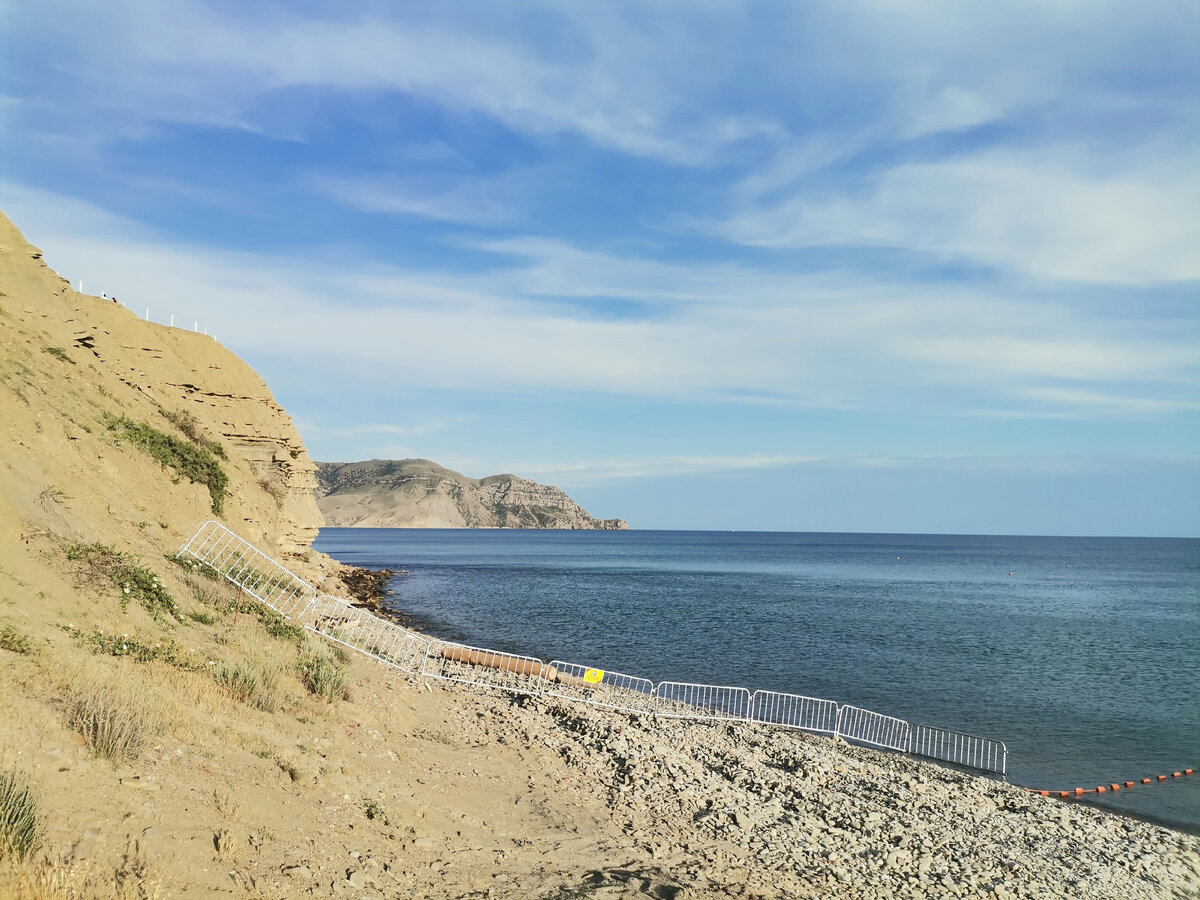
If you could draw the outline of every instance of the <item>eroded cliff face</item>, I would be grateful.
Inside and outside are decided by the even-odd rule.
[[[306,554],[323,520],[314,500],[315,469],[291,420],[256,372],[207,335],[147,322],[116,302],[75,293],[7,219],[0,215],[0,451],[5,479],[15,486],[16,520],[37,524],[73,538],[113,541],[124,534],[144,540],[152,532],[175,549],[204,520],[217,517],[248,539],[289,558]],[[227,456],[220,463],[228,478],[221,515],[214,515],[210,491],[149,457],[110,428],[116,418],[151,426],[165,434],[214,441]]]
[[[509,474],[473,479],[426,460],[373,460],[354,463],[318,463],[318,504],[328,525],[343,527],[484,528],[537,528],[601,530],[628,529],[628,523],[618,519],[597,519],[585,511],[562,490]]]

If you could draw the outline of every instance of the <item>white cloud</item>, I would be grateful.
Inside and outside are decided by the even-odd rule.
[[[1200,215],[1200,170],[1183,158],[1151,159],[1136,167],[1099,166],[1081,154],[993,151],[970,157],[898,166],[882,173],[859,190],[835,196],[812,196],[802,191],[778,204],[752,204],[718,227],[725,236],[742,243],[767,246],[870,246],[903,248],[1000,267],[1044,279],[1136,285],[1200,279]]]
[[[257,356],[286,357],[328,379],[366,382],[470,391],[569,391],[713,400],[757,395],[805,406],[982,414],[991,409],[1092,416],[1098,411],[1085,392],[1175,399],[1198,385],[1197,365],[1186,328],[1126,317],[1110,321],[1066,305],[1025,301],[982,289],[889,285],[860,276],[751,272],[725,264],[661,263],[581,250],[558,241],[530,240],[497,243],[512,267],[480,273],[356,267],[339,254],[311,253],[303,259],[171,244],[126,221],[51,194],[4,185],[2,203],[66,277],[118,296],[136,312],[150,306],[155,320],[195,320],[252,363]],[[615,297],[646,305],[652,314],[620,319],[599,319],[588,309],[542,299],[558,293]],[[1127,414],[1156,413],[1146,405]]]

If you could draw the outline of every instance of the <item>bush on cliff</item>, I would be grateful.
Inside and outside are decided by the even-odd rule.
[[[143,423],[136,422],[124,416],[106,416],[106,427],[117,436],[118,441],[125,440],[147,453],[163,465],[172,467],[179,475],[186,477],[192,482],[206,485],[210,493],[212,512],[219,516],[222,512],[228,477],[215,455],[210,449],[182,440]]]

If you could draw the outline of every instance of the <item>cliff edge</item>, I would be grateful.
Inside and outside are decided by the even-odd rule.
[[[207,335],[144,321],[116,302],[77,293],[42,258],[7,218],[0,214],[0,385],[0,457],[6,489],[0,502],[16,507],[1,517],[10,530],[21,519],[72,539],[140,542],[151,525],[164,546],[175,548],[206,518],[220,518],[237,532],[287,558],[305,555],[323,520],[313,498],[315,468],[292,422],[260,377],[235,355]],[[223,473],[219,484],[209,485],[162,464],[138,446],[158,434],[215,455],[212,465]]]
[[[473,479],[424,459],[376,460],[350,463],[317,463],[317,503],[328,525],[342,527],[481,528],[522,528],[588,530],[628,530],[628,523],[619,519],[598,519],[584,510],[561,489],[508,474]]]

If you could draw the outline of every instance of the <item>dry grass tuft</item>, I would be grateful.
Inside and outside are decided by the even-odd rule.
[[[43,828],[37,808],[37,800],[31,789],[17,773],[11,771],[0,774],[0,859],[26,860],[39,847]]]
[[[68,726],[80,732],[86,744],[97,756],[119,762],[135,761],[161,729],[161,718],[150,696],[122,684],[103,684],[78,684],[71,691],[67,702],[66,713]]]
[[[240,662],[235,665],[223,664],[213,670],[214,680],[228,696],[266,712],[275,712],[280,706],[280,702],[276,689],[276,679],[273,672],[259,669],[246,662]]]

